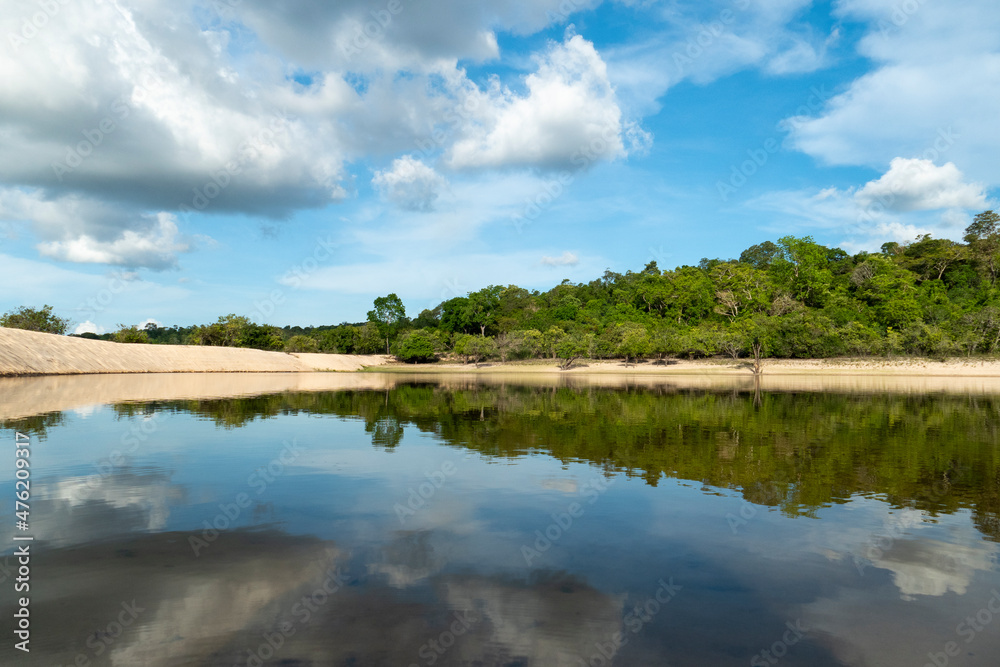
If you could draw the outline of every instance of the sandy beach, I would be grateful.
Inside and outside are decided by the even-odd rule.
[[[564,371],[557,360],[540,360],[484,363],[479,366],[452,361],[423,364],[402,364],[387,355],[358,355],[272,352],[240,348],[115,343],[4,328],[0,328],[0,376],[148,373],[261,373],[354,372],[367,369],[393,373],[449,375],[458,374],[493,375],[497,374],[622,375],[753,377],[746,361],[727,359],[645,361],[627,364],[621,360],[580,360]],[[764,376],[872,376],[1000,378],[1000,359],[956,358],[940,361],[921,358],[886,359],[884,357],[792,360],[764,360]]]
[[[670,359],[665,361],[649,360],[627,364],[621,360],[582,360],[575,362],[571,368],[564,371],[556,361],[546,360],[519,361],[505,363],[489,362],[478,365],[449,362],[441,362],[426,364],[404,364],[387,361],[376,369],[381,372],[448,374],[462,373],[485,374],[530,374],[535,373],[661,375],[673,376],[700,375],[740,377],[753,375],[745,360],[719,359],[687,360]],[[1000,377],[1000,360],[986,359],[953,359],[938,361],[922,358],[837,358],[799,360],[783,359],[763,360],[764,376],[802,375],[878,375],[936,377]]]
[[[401,364],[384,355],[291,354],[234,348],[122,344],[0,328],[0,377],[0,402],[0,419],[16,419],[42,413],[112,403],[157,400],[224,398],[274,393],[353,390],[386,390],[404,382],[433,382],[456,388],[487,384],[513,384],[582,387],[726,390],[803,391],[1000,394],[1000,361],[983,359],[936,361],[925,359],[766,360],[762,377],[755,378],[743,362],[726,359],[632,363],[617,361],[580,361],[567,371],[551,360],[472,365],[449,361],[430,364]]]
[[[384,355],[293,354],[238,348],[116,343],[5,328],[0,328],[0,376],[60,375],[122,373],[191,373],[214,372],[232,373],[333,371],[350,372],[386,363],[389,358]]]

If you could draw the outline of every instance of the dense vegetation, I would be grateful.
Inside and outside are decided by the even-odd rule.
[[[39,309],[34,309],[23,306],[0,316],[0,327],[14,328],[53,334],[65,334],[70,323],[68,319],[58,317],[53,312],[52,306],[46,305]]]
[[[128,342],[240,346],[269,350],[374,353],[391,351],[405,361],[427,361],[453,354],[467,361],[557,358],[570,363],[576,357],[609,358],[744,356],[756,341],[765,356],[792,358],[910,354],[937,357],[996,353],[1000,347],[1000,215],[990,210],[977,215],[960,243],[923,236],[908,244],[885,243],[879,253],[849,253],[815,243],[812,238],[785,237],[750,247],[736,259],[703,259],[698,265],[662,270],[652,261],[639,272],[608,272],[587,284],[564,282],[543,293],[514,286],[492,286],[447,300],[411,319],[394,293],[376,300],[367,322],[310,328],[262,326],[233,313],[209,325],[180,328],[148,327],[145,332],[124,330],[101,337]]]

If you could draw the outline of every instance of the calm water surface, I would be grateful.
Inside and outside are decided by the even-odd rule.
[[[1000,396],[923,395],[537,386],[412,382],[381,391],[289,392],[233,399],[168,401],[95,406],[4,422],[0,434],[12,458],[14,429],[31,434],[32,653],[14,652],[9,619],[0,663],[31,665],[539,665],[997,665],[1000,661],[1000,444]],[[4,553],[12,553],[14,468],[3,466]],[[12,559],[3,568],[3,617],[12,618]]]

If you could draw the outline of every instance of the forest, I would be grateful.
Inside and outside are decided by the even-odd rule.
[[[234,346],[293,352],[390,353],[409,363],[456,357],[468,362],[549,358],[569,363],[578,358],[700,358],[718,356],[745,357],[756,343],[763,356],[774,358],[809,358],[911,355],[938,358],[995,354],[1000,346],[1000,292],[996,283],[1000,266],[1000,214],[988,210],[975,216],[960,242],[923,235],[908,243],[885,242],[879,252],[853,254],[816,243],[811,237],[788,236],[749,247],[736,259],[702,259],[697,266],[687,265],[664,271],[653,261],[637,272],[607,272],[590,282],[574,284],[566,280],[546,291],[494,285],[449,299],[410,318],[395,293],[376,298],[365,322],[311,327],[278,327],[257,323],[233,313],[209,324],[186,327],[122,327],[114,333],[83,336],[125,342]],[[1,326],[18,326],[15,311],[0,318]]]

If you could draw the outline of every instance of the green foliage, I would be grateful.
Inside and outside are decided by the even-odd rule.
[[[566,337],[566,332],[561,328],[552,325],[547,331],[542,334],[542,350],[549,357],[553,359],[557,358],[557,349]]]
[[[615,335],[616,345],[615,349],[617,356],[623,357],[627,360],[637,361],[651,353],[651,343],[647,327],[641,324],[630,322],[617,325]]]
[[[497,286],[491,286],[469,294],[467,306],[466,321],[471,325],[478,327],[482,336],[486,336],[486,330],[495,326],[497,319],[501,296],[505,288]]]
[[[975,216],[974,221],[967,227],[964,239],[968,245],[969,252],[975,264],[984,277],[988,278],[991,286],[995,284],[1000,267],[1000,216],[991,209]]]
[[[377,354],[383,351],[383,341],[379,330],[377,326],[369,322],[357,328],[357,342],[354,351],[357,354]]]
[[[495,338],[478,335],[460,334],[456,339],[454,350],[455,353],[465,358],[467,362],[472,361],[478,366],[481,362],[489,358],[496,356],[498,352]]]
[[[575,360],[579,358],[592,356],[596,346],[596,336],[592,333],[572,333],[561,338],[556,347],[556,354],[558,358],[565,360],[562,368],[569,368]]]
[[[405,309],[400,298],[394,292],[384,297],[379,297],[374,300],[374,308],[366,314],[369,321],[376,326],[381,337],[385,338],[385,353],[389,353],[391,340],[396,336],[405,319]]]
[[[114,342],[123,343],[138,343],[143,344],[149,342],[149,337],[147,331],[143,329],[139,329],[136,325],[130,325],[118,324],[118,330],[113,335]]]
[[[193,327],[187,338],[189,344],[210,346],[243,347],[265,350],[276,351],[284,349],[285,343],[278,328],[267,325],[259,325],[251,321],[247,317],[230,314],[221,317],[214,323],[210,325]]]
[[[396,356],[399,360],[408,363],[428,362],[435,360],[437,351],[437,341],[435,336],[430,332],[423,330],[415,330],[402,335],[397,343]]]
[[[295,335],[288,340],[284,346],[284,351],[291,353],[312,353],[319,352],[319,345],[315,339],[304,335]]]
[[[543,348],[544,338],[542,333],[534,329],[529,329],[500,334],[496,338],[497,352],[503,362],[515,359],[521,359],[538,357]]]
[[[52,306],[46,305],[39,309],[34,309],[24,306],[0,316],[0,327],[13,328],[61,335],[65,334],[70,324],[70,320],[54,315]]]
[[[781,249],[774,243],[770,241],[766,241],[762,243],[752,246],[746,250],[740,255],[739,262],[749,265],[759,270],[765,270],[770,266],[773,261],[781,256]]]
[[[816,243],[812,238],[787,236],[750,247],[737,260],[705,259],[697,265],[664,270],[651,261],[640,271],[610,272],[588,283],[573,284],[566,279],[546,292],[492,285],[445,301],[408,322],[401,300],[394,293],[377,299],[366,323],[309,328],[260,326],[232,314],[211,325],[186,328],[151,328],[149,342],[239,346],[283,350],[284,341],[299,335],[311,338],[322,352],[373,354],[393,349],[413,358],[426,358],[431,346],[438,357],[451,353],[469,361],[496,358],[506,361],[541,357],[568,360],[576,357],[641,359],[649,356],[698,358],[725,355],[738,359],[749,355],[749,343],[758,339],[766,356],[804,358],[846,355],[968,355],[1000,354],[1000,215],[988,210],[976,216],[961,243],[921,235],[909,243],[885,242],[880,253],[848,253]]]

